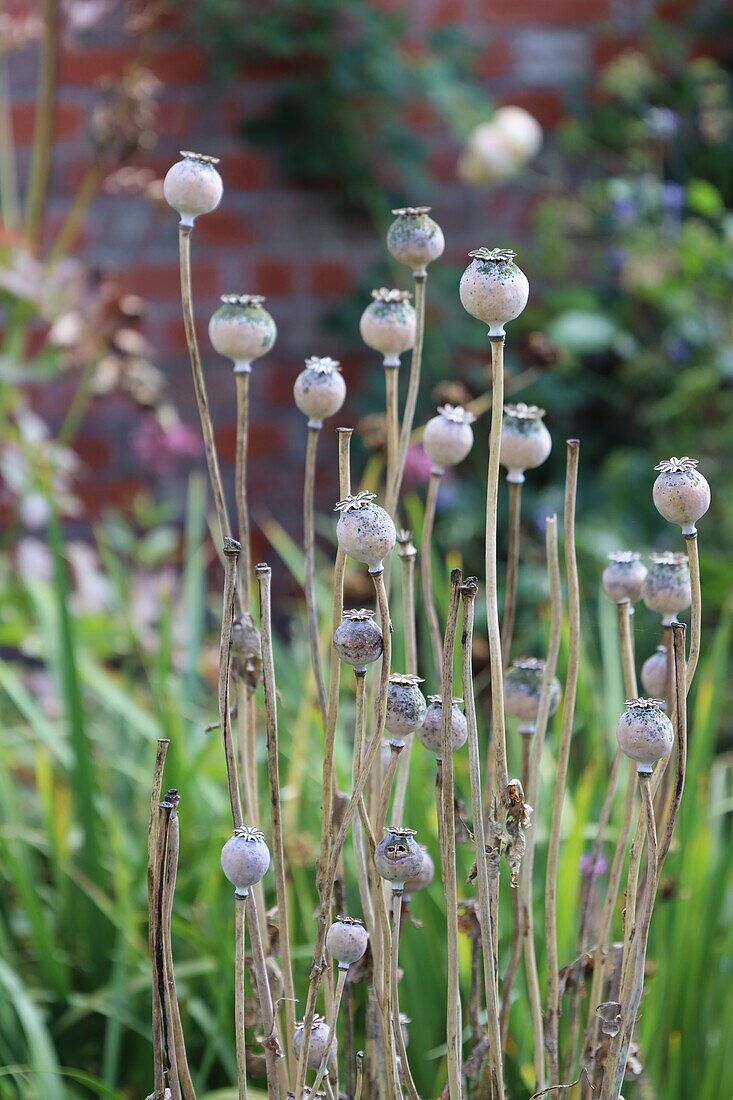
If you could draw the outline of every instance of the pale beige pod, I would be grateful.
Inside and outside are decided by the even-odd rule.
[[[377,660],[383,653],[383,639],[380,626],[376,623],[373,611],[361,608],[343,611],[343,620],[333,635],[333,646],[341,661],[353,667],[358,671],[365,671],[368,664]]]
[[[602,586],[606,595],[616,603],[626,600],[633,604],[641,597],[643,585],[648,570],[641,560],[641,554],[631,551],[613,551],[607,555],[608,563],[602,574]]]
[[[387,247],[394,259],[410,267],[417,278],[425,277],[427,273],[427,266],[442,255],[445,245],[444,235],[439,225],[429,216],[431,207],[427,206],[397,208],[392,211],[395,218],[387,233]]]
[[[461,303],[467,312],[488,325],[490,337],[504,336],[504,326],[523,312],[529,298],[529,282],[520,268],[514,263],[515,253],[510,249],[481,247],[468,253],[472,260],[462,276],[459,289]]]
[[[520,719],[520,733],[529,734],[534,732],[540,701],[546,664],[544,660],[531,657],[517,658],[504,675],[504,702],[506,715]],[[562,693],[559,680],[555,677],[551,683],[550,694],[549,715],[552,716],[558,708]]]
[[[394,892],[398,892],[404,888],[406,882],[416,879],[420,874],[424,858],[423,849],[415,842],[416,831],[408,828],[392,826],[385,829],[385,834],[376,847],[374,853],[374,863],[377,871],[381,877],[392,883]]]
[[[380,573],[383,568],[383,561],[394,547],[396,540],[396,528],[387,511],[374,503],[375,494],[365,491],[361,491],[355,495],[351,495],[336,504],[334,510],[340,512],[337,528],[337,539],[344,552],[355,560],[367,565],[371,573]]]
[[[221,852],[221,866],[225,875],[235,888],[235,893],[245,898],[249,892],[249,888],[259,882],[268,870],[270,862],[270,853],[263,833],[257,828],[242,827],[235,830],[233,835],[224,845]]]
[[[410,300],[411,296],[410,292],[382,287],[372,291],[373,301],[364,311],[360,320],[360,333],[367,346],[381,353],[384,358],[384,366],[397,368],[400,364],[400,355],[414,347],[416,331],[416,314]]]
[[[648,696],[663,698],[668,692],[668,672],[667,651],[665,645],[659,645],[654,652],[643,664],[641,670],[641,680],[643,688]]]
[[[426,714],[427,702],[419,686],[423,681],[420,677],[411,674],[391,673],[389,680],[387,698],[385,726],[392,736],[392,745],[404,745],[404,737],[418,729],[422,724]]]
[[[521,402],[504,406],[500,445],[500,462],[507,471],[507,481],[511,483],[524,483],[524,471],[538,467],[546,461],[552,451],[552,438],[543,421],[545,410],[537,406]]]
[[[330,1031],[325,1019],[316,1013],[313,1018],[307,1062],[310,1070],[317,1071],[324,1057],[329,1053],[329,1064],[333,1058],[333,1051],[330,1051]],[[296,1023],[292,1043],[293,1054],[298,1060],[302,1046],[304,1027],[303,1021]]]
[[[218,158],[190,151],[181,151],[182,160],[173,165],[167,172],[164,182],[164,196],[169,205],[179,213],[182,226],[192,227],[197,216],[213,211],[220,203],[223,193],[223,182],[215,166],[219,163]]]
[[[662,615],[663,625],[669,625],[676,620],[677,614],[690,606],[692,594],[688,558],[683,553],[663,552],[649,554],[651,565],[644,580],[642,590],[642,598],[649,609]]]
[[[308,417],[308,427],[321,428],[324,420],[336,414],[342,407],[346,394],[346,385],[340,370],[339,362],[329,357],[311,357],[305,360],[305,369],[297,376],[293,389],[294,398],[297,408]]]
[[[277,334],[277,329],[273,318],[263,306],[265,299],[262,295],[240,294],[221,295],[222,304],[212,316],[209,322],[208,331],[211,344],[220,355],[231,360],[237,373],[250,373],[252,362],[272,350]]]
[[[474,439],[473,431],[471,426],[475,419],[474,415],[460,406],[446,404],[437,408],[437,415],[426,423],[423,434],[423,448],[430,459],[435,473],[442,474],[445,468],[457,465],[467,457],[473,445]]]
[[[636,762],[639,774],[650,774],[655,764],[669,754],[674,742],[674,730],[671,722],[662,709],[662,700],[650,698],[641,698],[627,701],[626,708],[618,722],[616,731],[617,743],[623,753]]]
[[[660,514],[671,523],[677,524],[681,527],[683,535],[694,535],[696,531],[696,523],[708,511],[711,500],[710,486],[706,479],[697,469],[699,462],[686,456],[679,458],[673,456],[669,459],[660,461],[655,468],[659,474],[653,485],[653,501]]]
[[[442,756],[443,712],[441,695],[430,695],[428,699],[428,706],[422,724],[417,730],[417,736],[423,746],[440,760]],[[466,743],[468,734],[467,719],[461,708],[464,702],[463,698],[454,698],[452,702],[449,732],[449,739],[451,752],[457,752]]]
[[[363,922],[357,918],[341,915],[330,926],[326,935],[326,948],[329,953],[337,962],[340,969],[345,969],[362,958],[366,951],[369,938]]]

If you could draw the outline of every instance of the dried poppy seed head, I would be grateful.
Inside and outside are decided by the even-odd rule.
[[[420,873],[423,861],[423,849],[415,842],[416,831],[408,828],[392,826],[385,829],[385,835],[375,848],[374,857],[375,867],[380,876],[393,884],[393,891],[400,892],[404,887],[405,882],[416,878]]]
[[[260,295],[238,294],[221,295],[222,306],[211,316],[208,328],[209,337],[212,345],[219,354],[234,361],[235,373],[248,373],[251,369],[251,363],[271,350],[276,340],[277,329],[273,318],[263,305],[265,298]]]
[[[437,408],[437,415],[426,423],[423,438],[423,448],[433,464],[433,473],[442,474],[445,466],[454,466],[465,459],[473,446],[474,437],[471,425],[475,419],[474,415],[460,406],[446,404]]]
[[[299,410],[309,418],[308,427],[320,430],[324,419],[334,415],[341,409],[346,395],[346,385],[340,370],[339,362],[329,357],[311,357],[305,360],[305,369],[298,375],[293,388],[294,401]]]
[[[383,639],[380,626],[375,622],[373,610],[360,609],[343,611],[343,620],[334,633],[333,645],[341,661],[365,672],[366,666],[379,658],[383,651]]]
[[[422,207],[406,207],[394,209],[395,220],[391,225],[387,234],[387,247],[394,259],[410,267],[415,278],[425,278],[427,266],[442,255],[445,245],[443,233],[438,224],[429,216],[431,207]]]
[[[169,205],[179,213],[182,226],[192,227],[197,216],[213,211],[220,203],[223,193],[223,182],[215,166],[219,163],[217,158],[202,154],[182,150],[181,155],[183,159],[175,164],[168,170],[164,182],[164,195]]]
[[[360,333],[367,346],[383,354],[385,367],[395,368],[400,366],[400,356],[414,346],[416,331],[416,313],[410,301],[411,296],[408,292],[397,289],[382,288],[372,291],[373,300],[365,309],[360,320]]]
[[[414,559],[417,554],[416,548],[413,542],[413,536],[412,531],[405,529],[399,529],[397,532],[398,556],[402,559]]]
[[[433,861],[426,846],[420,845],[421,850],[423,854],[423,862],[419,873],[415,877],[410,879],[405,882],[404,887],[405,892],[410,893],[415,893],[428,887],[433,880],[435,872],[435,866]]]
[[[692,595],[688,560],[685,554],[670,552],[662,552],[649,554],[651,566],[644,580],[642,590],[642,598],[649,609],[662,615],[663,625],[669,625],[675,621],[676,615],[690,606]]]
[[[659,474],[653,485],[653,498],[655,506],[661,515],[670,522],[679,524],[685,536],[696,535],[696,523],[709,509],[711,498],[710,487],[705,477],[697,470],[698,461],[685,456],[681,458],[673,456],[669,459],[660,461],[655,468]]]
[[[490,249],[484,247],[468,252],[472,261],[463,274],[460,284],[460,298],[465,311],[488,324],[490,337],[500,337],[504,335],[504,325],[519,316],[527,304],[529,293],[529,283],[521,269],[514,263],[515,253],[509,249]]]
[[[602,576],[602,586],[605,593],[610,599],[617,603],[627,599],[633,604],[640,598],[644,580],[647,574],[647,567],[641,562],[639,553],[628,551],[614,551],[607,555],[609,563],[604,570]]]
[[[507,470],[507,481],[520,484],[525,481],[524,470],[537,468],[547,459],[552,449],[552,440],[550,434],[543,421],[545,410],[537,406],[520,403],[504,406],[500,447],[500,462]]]
[[[662,700],[648,698],[640,698],[626,701],[626,708],[617,725],[616,736],[620,750],[637,763],[637,770],[641,776],[650,774],[655,764],[670,753],[674,740],[674,733],[672,724],[662,709]]]
[[[339,916],[335,922],[331,924],[326,935],[326,947],[331,956],[338,962],[340,969],[345,969],[362,958],[366,951],[369,937],[362,920],[348,916]]]
[[[330,1043],[330,1031],[325,1019],[321,1016],[315,1013],[312,1023],[307,1063],[310,1070],[318,1070],[324,1057],[329,1053]],[[296,1023],[292,1041],[292,1047],[295,1058],[299,1058],[302,1045],[304,1030],[304,1021]]]
[[[534,724],[538,714],[546,663],[539,658],[530,657],[516,659],[506,673],[504,679],[504,701],[506,714],[519,719],[523,723],[519,731],[528,735],[534,732]],[[561,697],[561,686],[556,676],[551,683],[549,715],[555,714]]]
[[[643,664],[641,670],[641,681],[645,692],[651,697],[664,696],[668,686],[668,666],[666,645],[660,645],[650,657]]]
[[[225,875],[235,887],[235,893],[241,897],[247,897],[250,887],[262,879],[270,864],[270,854],[263,834],[259,829],[244,827],[235,830],[234,834],[223,846],[221,854],[221,865]]]
[[[352,558],[367,565],[371,573],[380,573],[383,568],[383,560],[394,547],[396,540],[396,530],[392,519],[384,509],[374,503],[375,494],[363,491],[336,503],[334,510],[341,513],[337,526],[337,538],[342,549]]]
[[[428,699],[428,707],[421,726],[417,730],[417,736],[423,746],[435,755],[438,760],[442,759],[443,711],[441,695],[430,695]],[[468,733],[466,716],[461,709],[464,699],[456,697],[452,699],[449,733],[450,752],[456,752],[466,744]]]
[[[420,677],[408,674],[394,673],[389,677],[385,728],[393,735],[392,745],[404,744],[404,737],[418,729],[422,723],[426,713],[427,705],[425,698],[419,686],[423,681]]]

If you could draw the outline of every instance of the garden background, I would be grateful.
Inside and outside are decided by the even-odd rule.
[[[649,1070],[634,1096],[732,1098],[733,1072],[724,1062],[726,1004],[732,1019],[730,823],[733,734],[726,669],[731,586],[733,414],[733,19],[726,3],[640,0],[419,0],[415,3],[200,0],[196,4],[48,1],[6,4],[0,16],[0,351],[1,690],[0,979],[8,995],[0,1016],[0,1097],[139,1096],[148,1089],[143,849],[152,744],[161,733],[173,737],[172,770],[190,803],[188,840],[202,860],[182,870],[179,950],[201,1089],[221,1089],[231,1074],[228,1009],[232,975],[221,981],[215,947],[229,934],[225,916],[211,916],[222,893],[210,818],[224,820],[218,756],[204,730],[212,712],[218,577],[206,529],[202,459],[180,308],[176,224],[162,198],[162,177],[182,147],[220,156],[226,202],[195,231],[194,283],[201,328],[225,292],[263,293],[279,328],[278,343],[254,372],[251,481],[255,559],[274,562],[280,645],[293,655],[283,679],[296,694],[308,660],[297,614],[303,423],[292,402],[292,383],[307,355],[339,358],[350,390],[341,420],[357,425],[356,466],[380,460],[382,370],[358,338],[358,319],[373,286],[398,284],[382,243],[392,206],[428,203],[446,233],[446,254],[430,277],[425,377],[417,423],[441,400],[468,402],[486,390],[486,347],[458,302],[457,283],[470,247],[513,246],[533,286],[529,308],[513,328],[507,356],[519,398],[545,406],[557,453],[528,488],[526,557],[517,630],[529,650],[540,636],[532,600],[543,599],[542,528],[545,514],[561,505],[562,438],[583,441],[579,536],[589,657],[595,662],[582,684],[581,740],[574,761],[578,813],[591,813],[597,781],[593,757],[621,688],[612,652],[613,616],[596,597],[604,555],[618,545],[669,549],[674,543],[650,503],[651,468],[670,453],[700,457],[715,499],[700,534],[707,660],[695,697],[701,782],[689,798],[681,848],[656,932],[669,960],[657,956],[645,1029]],[[480,560],[485,449],[479,446],[460,476],[446,480],[436,534],[442,549]],[[288,761],[293,852],[301,846],[303,952],[309,933],[308,814],[319,795],[308,766],[297,752]],[[477,145],[473,134],[502,105],[522,106],[543,127],[542,149],[523,158],[493,135]],[[206,347],[207,378],[227,485],[232,488],[235,437],[230,370]],[[333,434],[325,431],[316,500],[325,516],[336,501]],[[407,469],[416,526],[427,472],[417,448]],[[644,654],[655,647],[655,627],[642,608],[636,644]],[[442,1057],[427,1034],[423,1089]],[[310,726],[292,698],[283,720],[299,730]],[[568,896],[577,895],[577,851],[565,868]],[[430,995],[408,974],[406,1000]],[[520,1045],[513,1062],[518,1083],[526,1053]]]

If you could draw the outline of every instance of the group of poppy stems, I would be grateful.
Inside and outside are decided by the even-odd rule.
[[[324,420],[339,412],[347,390],[337,360],[311,357],[294,382],[294,400],[308,423],[304,494],[305,589],[316,694],[324,729],[323,787],[315,945],[305,1010],[297,1023],[287,910],[285,848],[280,802],[276,685],[272,648],[269,565],[254,567],[260,598],[259,628],[252,617],[247,482],[250,377],[253,363],[273,347],[277,327],[258,294],[225,295],[207,328],[213,349],[233,362],[237,392],[236,540],[224,495],[195,324],[191,287],[190,238],[195,219],[216,209],[224,193],[215,158],[186,152],[165,177],[165,198],[179,214],[183,313],[215,507],[221,533],[225,576],[219,678],[219,715],[234,829],[221,852],[222,871],[235,888],[235,1029],[239,1099],[247,1097],[247,1044],[245,1030],[245,925],[249,934],[269,1097],[339,1096],[337,1022],[349,971],[370,951],[367,1046],[346,1069],[346,1096],[419,1097],[408,1062],[406,1018],[400,1013],[398,953],[404,897],[430,884],[435,863],[410,828],[386,824],[403,816],[413,738],[435,755],[440,868],[446,902],[447,957],[446,1008],[447,1094],[452,1100],[468,1095],[469,1081],[490,1100],[505,1100],[504,1065],[511,989],[523,956],[533,1033],[535,1095],[572,1084],[579,1096],[618,1100],[634,1051],[634,1029],[642,993],[648,933],[662,866],[669,850],[686,776],[686,702],[700,647],[700,592],[696,523],[710,506],[710,488],[692,458],[672,458],[659,464],[652,498],[662,517],[681,527],[688,554],[653,554],[648,572],[636,552],[611,553],[601,583],[618,608],[620,652],[628,701],[616,727],[617,744],[590,864],[598,867],[625,755],[633,762],[604,904],[592,920],[594,890],[584,889],[578,950],[591,977],[586,1026],[581,1024],[582,992],[572,994],[563,1059],[560,1048],[561,991],[557,941],[557,872],[579,662],[580,602],[574,536],[579,442],[568,440],[564,519],[569,648],[564,692],[555,676],[563,619],[556,516],[545,521],[551,613],[547,657],[510,660],[516,601],[522,487],[526,472],[543,464],[553,445],[540,408],[504,404],[504,325],[519,316],[528,301],[529,283],[508,249],[476,249],[460,283],[460,302],[487,327],[491,350],[491,422],[487,484],[485,591],[491,682],[491,736],[483,777],[473,685],[472,646],[477,581],[452,570],[447,618],[441,630],[434,598],[430,551],[438,490],[445,471],[464,460],[473,446],[472,411],[445,404],[424,427],[421,443],[431,462],[420,558],[422,595],[439,692],[424,699],[419,678],[414,570],[417,554],[410,532],[394,527],[420,383],[427,267],[444,252],[443,234],[425,206],[396,210],[386,239],[390,254],[413,271],[414,292],[377,288],[359,323],[364,342],[383,356],[386,400],[385,509],[366,491],[352,492],[349,456],[351,429],[339,428],[338,545],[332,583],[332,640],[328,683],[324,679],[315,591],[313,502],[317,444]],[[160,741],[155,766],[149,844],[150,941],[153,966],[154,1090],[149,1100],[195,1100],[175,991],[169,927],[178,854],[177,791],[160,798],[167,741]],[[464,1065],[458,955],[458,912],[453,754],[468,743],[479,967],[486,1021],[477,1065]],[[534,936],[532,881],[535,831],[528,826],[540,793],[540,765],[549,719],[562,703],[545,887],[547,990],[543,1007]],[[356,712],[351,793],[335,816],[335,756],[341,664],[353,668]],[[646,697],[638,698],[632,625],[633,604],[640,598],[663,618],[664,642],[641,668]],[[273,1003],[261,882],[269,867],[273,850],[283,1002]],[[395,545],[401,563],[405,672],[392,672],[392,633],[385,568]],[[264,683],[271,845],[260,828],[254,693]],[[364,920],[334,913],[334,894],[350,834]],[[499,615],[497,588],[497,508],[500,465],[509,485],[508,553],[503,614]],[[343,608],[345,559],[365,565],[374,585],[376,611]],[[514,915],[509,963],[500,981],[498,901],[501,863],[509,867]],[[638,786],[642,804],[630,853],[620,958],[609,937],[635,814]],[[521,778],[508,778],[505,718],[518,718],[522,749]],[[400,417],[398,380],[401,355],[412,352],[406,399]],[[460,606],[462,699],[452,694]],[[367,670],[378,668],[373,723],[367,719]],[[692,605],[689,653],[677,615]],[[326,1017],[316,1014],[321,984],[325,986]],[[336,981],[325,979],[332,959]],[[676,745],[674,774],[667,766]]]

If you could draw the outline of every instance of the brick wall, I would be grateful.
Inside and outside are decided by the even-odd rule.
[[[205,56],[193,40],[190,25],[169,23],[158,40],[151,66],[164,85],[160,99],[159,140],[154,152],[142,160],[162,175],[182,147],[218,154],[227,191],[220,210],[199,221],[194,236],[194,281],[208,376],[227,478],[231,479],[234,442],[231,371],[206,346],[204,324],[222,292],[244,291],[264,293],[281,330],[276,349],[256,367],[253,379],[254,412],[252,477],[255,505],[295,499],[304,441],[303,424],[290,403],[291,382],[308,354],[329,354],[342,359],[347,380],[355,393],[364,358],[357,339],[343,347],[322,331],[323,315],[359,272],[382,256],[382,243],[366,231],[332,218],[326,197],[284,186],[267,156],[241,145],[235,128],[274,93],[278,74],[260,71],[224,87],[209,82]],[[494,101],[523,104],[550,127],[557,120],[566,88],[591,76],[601,53],[606,57],[608,31],[631,36],[644,3],[639,0],[420,0],[412,5],[411,37],[419,43],[434,25],[459,23],[479,45],[477,75]],[[195,422],[178,296],[176,225],[174,215],[154,215],[138,199],[101,195],[92,205],[80,244],[87,259],[118,274],[123,286],[148,299],[147,329],[186,421]],[[51,221],[58,224],[86,167],[86,118],[100,75],[121,73],[129,54],[119,15],[114,15],[61,49],[60,82],[52,172]],[[457,152],[443,133],[429,133],[435,183],[429,194],[416,195],[414,201],[431,202],[446,233],[449,257],[458,260],[486,234],[483,227],[500,225],[507,240],[520,233],[525,203],[510,187],[490,193],[469,192],[458,184],[453,171]],[[129,437],[135,413],[121,401],[107,400],[96,407],[81,444],[82,455],[97,468],[86,493],[91,501],[128,494],[147,477],[130,452]],[[32,47],[11,56],[13,115],[21,171],[25,170],[32,131],[37,54]],[[351,422],[356,412],[352,399],[341,420]],[[330,477],[323,504],[334,495]],[[63,405],[63,391],[53,401]]]

